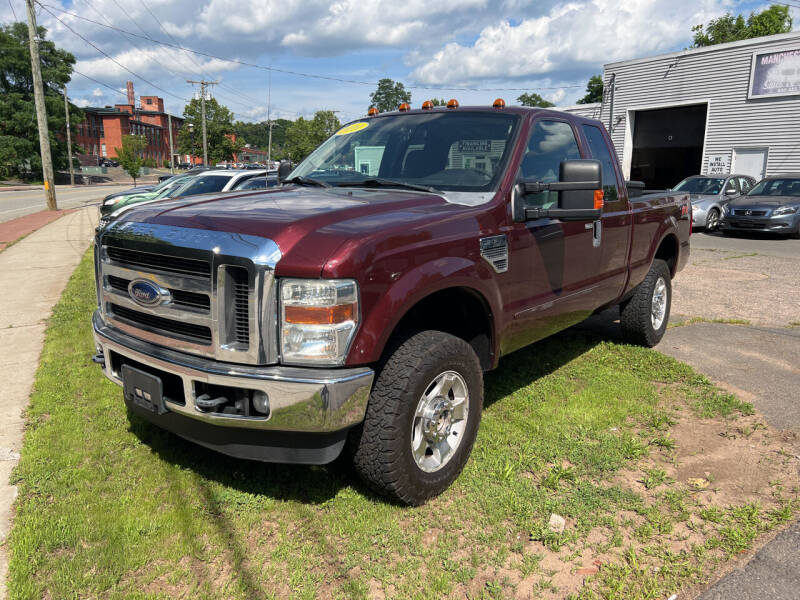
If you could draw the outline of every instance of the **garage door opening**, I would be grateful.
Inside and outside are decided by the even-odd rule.
[[[644,181],[647,189],[664,189],[673,187],[684,178],[701,172],[707,112],[707,104],[696,105],[650,110],[638,111],[634,113],[634,129],[630,179]]]

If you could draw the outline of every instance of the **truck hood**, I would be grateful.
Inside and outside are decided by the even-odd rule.
[[[131,221],[259,236],[271,239],[277,243],[283,256],[278,267],[279,273],[290,269],[293,276],[318,276],[330,255],[348,239],[366,240],[376,236],[386,237],[395,234],[406,234],[418,223],[429,225],[440,218],[450,218],[462,208],[449,203],[441,195],[405,190],[368,190],[356,188],[342,188],[326,189],[294,186],[288,188],[256,192],[232,192],[158,201],[133,207],[118,218],[119,222]]]

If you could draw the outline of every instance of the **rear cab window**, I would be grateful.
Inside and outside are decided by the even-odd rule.
[[[590,150],[592,158],[601,162],[602,174],[602,183],[605,203],[614,202],[619,198],[617,175],[616,177],[615,160],[611,155],[608,145],[602,132],[598,127],[592,125],[584,124],[582,128]]]

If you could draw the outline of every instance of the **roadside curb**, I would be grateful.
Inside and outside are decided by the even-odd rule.
[[[0,223],[0,253],[10,245],[33,232],[65,215],[73,212],[78,209],[64,209],[52,211],[46,210],[19,217],[6,222]]]

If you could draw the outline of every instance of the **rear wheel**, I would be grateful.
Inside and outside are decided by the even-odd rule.
[[[671,304],[671,277],[669,268],[666,262],[659,259],[655,259],[644,281],[637,286],[632,297],[621,306],[620,313],[620,319],[623,335],[629,342],[649,347],[653,347],[661,340],[667,327]]]
[[[394,349],[378,374],[371,395],[364,422],[354,436],[354,466],[363,480],[379,493],[407,504],[418,505],[444,491],[459,475],[470,454],[480,420],[483,401],[482,370],[478,358],[470,345],[460,338],[438,331],[424,331],[409,338]]]

